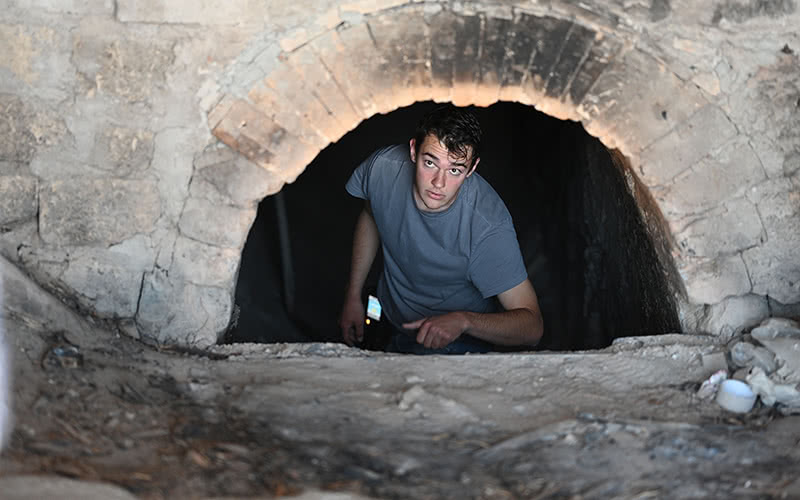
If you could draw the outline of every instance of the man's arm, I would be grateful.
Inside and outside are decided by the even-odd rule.
[[[418,329],[417,342],[429,348],[442,348],[458,338],[463,332],[496,345],[514,346],[519,345],[535,345],[541,339],[543,332],[543,321],[536,294],[530,281],[526,279],[517,286],[498,295],[499,302],[507,310],[497,313],[477,313],[465,311],[457,311],[404,324],[404,328]]]
[[[379,234],[371,210],[370,204],[367,200],[357,221],[353,239],[350,277],[345,294],[345,298],[339,322],[345,342],[351,346],[357,341],[363,340],[363,333],[365,317],[364,305],[361,296],[364,284],[376,255],[379,244]]]

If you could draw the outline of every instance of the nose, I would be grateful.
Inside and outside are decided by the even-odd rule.
[[[441,189],[445,187],[445,172],[442,170],[437,170],[437,171],[432,180],[432,184],[435,188]]]

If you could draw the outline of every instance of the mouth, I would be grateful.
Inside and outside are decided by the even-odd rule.
[[[427,193],[429,197],[436,200],[440,200],[444,198],[446,196],[443,194],[438,193],[428,190]]]

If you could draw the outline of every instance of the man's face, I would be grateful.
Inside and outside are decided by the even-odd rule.
[[[446,147],[433,135],[428,134],[420,146],[417,154],[415,139],[410,140],[410,150],[411,160],[416,164],[416,171],[414,187],[414,196],[417,207],[421,210],[429,212],[438,212],[446,210],[455,200],[461,186],[466,178],[472,174],[477,166],[479,158],[472,165],[472,151],[469,147],[468,158],[458,158],[449,153]]]

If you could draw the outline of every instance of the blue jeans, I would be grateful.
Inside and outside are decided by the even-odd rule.
[[[454,341],[444,347],[436,349],[427,348],[423,345],[417,343],[415,338],[408,335],[402,332],[395,330],[385,351],[398,353],[423,355],[430,354],[454,354],[477,353],[485,353],[493,350],[492,344],[468,335],[463,334]]]

